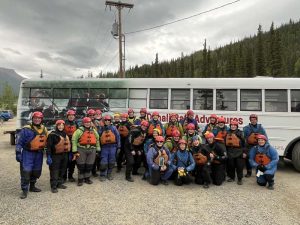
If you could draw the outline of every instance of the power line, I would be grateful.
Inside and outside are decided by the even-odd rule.
[[[198,13],[191,16],[190,16],[173,21],[159,25],[152,27],[143,29],[124,33],[125,35],[138,33],[155,29],[165,26],[169,25],[186,20],[204,14],[214,11],[227,6],[230,5],[234,4],[242,0],[235,0],[237,1],[230,2],[214,8]]]
[[[112,62],[116,57],[118,55],[118,51],[117,50],[111,59],[106,65],[103,70],[104,72],[106,69]]]

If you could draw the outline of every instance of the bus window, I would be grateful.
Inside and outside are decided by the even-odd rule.
[[[71,98],[70,93],[70,89],[66,88],[54,88],[53,91],[53,104],[59,113],[59,115],[63,117],[64,116],[69,104],[69,102]]]
[[[109,106],[112,108],[126,108],[127,94],[127,89],[123,89],[125,88],[121,89],[109,89]]]
[[[28,106],[28,104],[30,101],[29,102],[30,92],[30,88],[22,88],[20,92],[21,92],[21,96],[22,96],[21,102],[22,106]]]
[[[236,111],[237,109],[237,90],[231,90],[227,89],[225,90],[217,89],[216,92],[216,108],[217,110],[232,111]]]
[[[147,89],[129,89],[129,108],[142,108],[147,106]]]
[[[294,112],[300,112],[300,90],[291,90],[291,111]]]
[[[52,93],[51,89],[42,89],[32,88],[30,92],[30,100],[29,104],[30,108],[34,111],[41,111],[41,112],[46,108],[50,107],[52,104]]]
[[[88,102],[89,94],[88,89],[72,89],[71,92],[71,100],[68,105],[68,108],[72,108],[72,109],[76,110],[76,114],[78,117],[82,117],[85,115],[87,107],[88,107]]]
[[[213,90],[211,89],[194,89],[193,92],[193,109],[196,110],[212,110],[213,108]]]
[[[288,111],[287,102],[287,90],[265,90],[265,111],[268,112],[286,112]]]
[[[168,109],[168,89],[150,89],[150,101],[149,108],[152,109]]]
[[[98,109],[99,109],[104,112],[105,112],[109,111],[108,96],[108,89],[90,89],[89,96],[89,100],[88,104],[89,108]]]
[[[171,109],[184,110],[186,110],[190,109],[190,90],[188,89],[172,89],[171,92]]]
[[[255,90],[251,89],[246,90],[246,89],[244,90],[240,90],[240,110],[243,111],[261,111],[262,109],[262,90],[256,89]]]

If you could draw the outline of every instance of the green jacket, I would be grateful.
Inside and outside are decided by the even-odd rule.
[[[72,140],[72,152],[77,152],[77,148],[80,147],[85,148],[89,148],[86,146],[82,146],[79,144],[79,140],[82,135],[83,135],[85,128],[82,126],[81,126],[73,133]],[[93,128],[92,127],[88,130],[92,130],[94,132],[96,139],[96,151],[100,151],[100,147],[99,136],[98,132]],[[91,146],[92,149],[95,146]]]

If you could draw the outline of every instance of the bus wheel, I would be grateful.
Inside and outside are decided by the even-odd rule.
[[[295,169],[300,172],[300,142],[297,142],[293,149],[292,156],[292,163]]]

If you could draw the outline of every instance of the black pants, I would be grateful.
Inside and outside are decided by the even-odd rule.
[[[192,178],[190,174],[188,174],[185,176],[178,176],[178,172],[175,177],[174,183],[176,184],[174,185],[181,186],[184,184],[190,184],[192,182]]]
[[[205,183],[210,184],[211,182],[211,167],[207,165],[196,165],[195,170],[195,183],[198,184],[203,185]]]
[[[68,158],[66,170],[63,177],[65,181],[68,178],[74,177],[73,176],[75,169],[76,164],[76,160],[72,161],[72,156],[74,155],[70,152],[69,154],[68,152]]]
[[[122,163],[124,160],[125,148],[125,144],[126,138],[121,138],[121,147],[120,151],[117,156],[117,168],[120,169],[122,168]]]
[[[249,161],[249,155],[250,149],[254,146],[256,145],[249,145],[247,146],[248,152],[246,159],[245,157],[245,162],[247,173],[247,174],[252,175],[252,167]]]
[[[98,154],[96,154],[95,159],[92,170],[92,174],[96,174],[97,170],[100,170],[100,158]]]
[[[62,154],[53,154],[52,157],[52,163],[49,167],[50,173],[50,184],[51,188],[55,188],[59,185],[63,183],[63,179],[65,174],[68,162],[68,153],[64,153]]]
[[[227,163],[227,174],[231,179],[235,179],[235,172],[236,174],[238,179],[241,180],[243,177],[243,172],[244,164],[245,160],[243,158],[239,157],[235,158],[228,158]]]
[[[270,186],[274,185],[274,175],[269,174],[265,174],[263,175],[262,175],[264,179],[257,179],[257,181],[258,185],[262,186],[266,186],[267,182]]]
[[[211,175],[213,183],[214,184],[218,186],[222,184],[225,178],[225,168],[224,164],[220,163],[222,164],[217,164],[213,163],[211,166],[212,171]]]
[[[125,151],[126,163],[126,177],[130,177],[132,172],[134,174],[136,174],[137,173],[139,168],[140,168],[142,159],[142,155],[143,154],[142,149],[140,150],[141,152],[142,153],[141,155],[138,155],[136,150],[135,152],[136,154],[134,155],[132,155],[131,151],[126,149]]]

